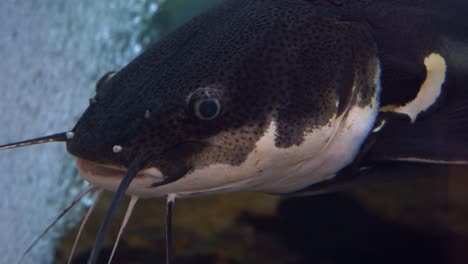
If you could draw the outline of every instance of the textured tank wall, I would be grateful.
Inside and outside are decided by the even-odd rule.
[[[107,71],[120,68],[142,50],[137,40],[141,22],[158,10],[158,1],[132,0],[95,1],[91,0],[77,1],[49,0],[33,1],[28,0],[18,1],[6,0],[0,2],[0,137],[1,143],[64,131],[71,129],[88,103],[88,98],[94,94],[94,81]],[[1,183],[0,200],[0,263],[16,263],[27,246],[80,188],[82,183],[74,168],[74,163],[62,144],[56,143],[0,152]],[[60,228],[54,228],[54,231],[39,244],[26,259],[25,263],[51,263],[54,255],[53,241],[60,236]]]

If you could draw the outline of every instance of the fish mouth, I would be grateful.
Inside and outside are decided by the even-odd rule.
[[[97,162],[95,162],[80,158],[76,158],[77,166],[80,171],[86,171],[96,175],[100,175],[103,177],[116,177],[120,176],[125,173],[127,169],[123,166],[118,166],[102,164]]]
[[[90,183],[103,189],[114,192],[116,191],[121,181],[128,169],[127,167],[100,163],[77,157],[75,157],[77,167],[81,176],[82,176]],[[135,195],[141,197],[146,195],[141,195],[141,190],[148,189],[148,187],[155,183],[163,181],[164,177],[160,170],[154,167],[150,167],[139,171],[128,188],[127,193],[131,195]]]
[[[199,187],[192,190],[183,187],[186,182],[178,185],[179,182],[179,181],[161,187],[153,188],[152,184],[164,182],[165,177],[156,167],[150,167],[142,170],[136,175],[130,184],[126,192],[129,195],[136,196],[140,198],[149,198],[162,197],[166,196],[170,193],[177,193],[177,197],[186,197],[197,196],[205,194],[224,192],[230,190],[232,186],[236,185],[238,183],[231,183],[221,186]],[[77,157],[75,157],[77,167],[81,176],[82,176],[92,185],[111,192],[116,192],[122,180],[128,169],[124,166],[119,166],[100,163]],[[176,188],[168,186],[174,184],[179,186],[175,187]],[[202,180],[203,178],[198,178],[198,181]]]

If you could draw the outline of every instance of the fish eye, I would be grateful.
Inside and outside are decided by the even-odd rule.
[[[196,103],[195,106],[195,113],[198,118],[202,120],[211,120],[218,116],[219,113],[221,108],[219,101],[219,100],[213,98],[213,99],[202,100]]]
[[[189,112],[193,113],[198,119],[208,121],[206,120],[211,120],[215,118],[220,114],[221,110],[221,101],[219,98],[219,93],[217,90],[209,88],[205,88],[201,89],[197,89],[194,93],[190,94],[187,101],[188,105]]]
[[[105,74],[100,78],[96,84],[96,92],[98,92],[104,84],[105,83],[115,75],[115,72],[112,71]]]

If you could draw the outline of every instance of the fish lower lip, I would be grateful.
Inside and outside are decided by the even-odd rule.
[[[95,177],[110,177],[108,178],[116,177],[121,178],[126,173],[128,168],[124,166],[114,165],[96,162],[73,155],[75,158],[77,163],[77,167],[81,174],[85,174],[92,175]],[[184,147],[184,146],[189,148],[195,145],[199,147],[208,143],[203,142],[194,141],[186,141],[170,147],[163,151],[158,154],[153,155],[156,157],[161,157],[165,155],[177,155],[172,152],[176,151],[180,152],[179,147]],[[135,178],[147,177],[151,177],[156,180],[156,182],[164,178],[158,167],[152,166],[154,167],[143,169],[137,174]]]
[[[108,178],[121,178],[126,173],[128,168],[124,166],[118,166],[106,164],[99,163],[84,159],[76,157],[77,167],[81,174],[89,174],[93,175],[97,177]],[[163,177],[162,175],[155,175],[158,173],[153,173],[150,168],[149,170],[144,170],[137,174],[135,178],[141,178],[150,176],[154,178],[159,179]]]
[[[88,171],[95,175],[98,175],[104,177],[114,177],[119,176],[121,177],[128,170],[124,166],[120,166],[120,167],[112,165],[108,165],[95,162],[76,157],[77,166],[80,171]]]

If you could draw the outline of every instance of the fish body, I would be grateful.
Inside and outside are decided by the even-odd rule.
[[[462,10],[467,10],[463,1],[452,1],[450,5],[443,1],[360,1],[238,0],[227,1],[192,20],[150,48],[111,78],[102,82],[96,96],[73,130],[74,137],[66,143],[69,152],[76,157],[80,173],[94,185],[115,191],[132,160],[144,152],[150,159],[132,182],[127,193],[141,197],[155,197],[175,193],[178,197],[229,191],[258,191],[272,193],[287,193],[296,192],[318,183],[331,180],[352,166],[351,174],[358,174],[383,162],[401,162],[455,164],[467,164],[468,152],[463,146],[468,142],[466,119],[467,41],[468,23],[464,22]],[[178,179],[161,187],[158,183],[171,178]]]

